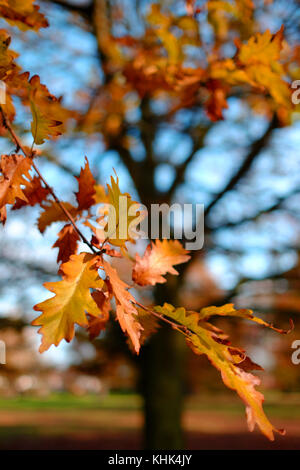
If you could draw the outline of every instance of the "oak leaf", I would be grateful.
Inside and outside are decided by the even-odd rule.
[[[29,96],[30,104],[33,120],[31,126],[31,131],[35,144],[40,145],[44,143],[46,139],[50,139],[61,135],[63,128],[63,120],[58,120],[59,117],[64,117],[60,103],[58,99],[50,93],[45,85],[41,84],[39,76],[35,75],[30,80],[30,92]]]
[[[77,233],[72,224],[66,224],[58,234],[58,240],[54,244],[52,248],[58,248],[59,250],[57,258],[57,263],[61,262],[64,263],[68,261],[71,255],[75,254],[77,250],[77,246],[80,239],[79,235]]]
[[[41,208],[44,210],[40,214],[37,224],[39,229],[41,233],[45,233],[44,232],[48,226],[55,222],[62,221],[68,221],[69,219],[62,210],[60,206],[54,201],[47,201],[41,204]],[[61,201],[63,205],[72,216],[77,215],[77,209],[72,205],[68,202]]]
[[[138,212],[139,204],[132,200],[131,196],[127,193],[121,193],[119,186],[119,182],[118,178],[115,179],[111,176],[111,185],[107,184],[108,194],[108,201],[110,209],[111,209],[108,214],[108,222],[106,228],[106,237],[112,245],[124,247],[126,242],[129,241],[133,242],[135,237],[135,231],[136,227],[142,220],[142,214],[139,210]]]
[[[97,337],[106,327],[107,323],[109,319],[109,315],[111,307],[111,291],[104,292],[103,290],[97,290],[92,293],[92,296],[95,301],[96,302],[100,312],[101,312],[101,316],[98,317],[88,316],[88,327],[89,337],[91,340]]]
[[[91,206],[95,204],[95,195],[96,197],[95,183],[96,183],[90,169],[88,160],[89,159],[85,158],[85,168],[81,169],[79,177],[76,177],[79,187],[77,194],[76,192],[76,197],[78,204],[78,210],[88,210]]]
[[[241,318],[252,321],[275,331],[281,334],[289,334],[294,327],[292,319],[290,322],[291,328],[288,330],[280,329],[275,327],[271,324],[267,322],[260,318],[253,315],[253,311],[249,309],[239,309],[237,310],[234,308],[234,304],[230,303],[219,307],[213,306],[205,307],[200,310],[199,317],[200,321],[205,321],[214,316],[221,316]]]
[[[28,201],[23,189],[22,186],[27,186],[31,183],[27,180],[31,179],[29,171],[31,167],[31,160],[21,155],[13,154],[11,155],[2,155],[0,162],[0,208],[3,208],[7,204],[14,204],[17,198],[25,201],[26,202]]]
[[[141,333],[143,329],[138,320],[138,312],[134,305],[135,299],[128,290],[129,286],[119,278],[117,271],[107,262],[103,260],[102,265],[107,277],[107,281],[111,286],[112,291],[116,301],[116,314],[122,330],[128,334],[133,345],[135,351],[138,355],[140,348],[140,341]]]
[[[178,240],[168,240],[164,239],[163,241],[156,240],[156,242],[147,246],[144,256],[142,258],[136,253],[136,261],[133,269],[132,278],[138,284],[142,286],[153,285],[166,282],[166,278],[162,277],[168,273],[173,274],[179,274],[172,266],[186,262],[190,259],[188,252],[182,246]]]
[[[155,311],[175,321],[187,329],[187,343],[196,354],[205,354],[209,360],[221,373],[222,378],[226,386],[236,391],[245,404],[248,426],[251,432],[257,423],[260,429],[270,440],[274,440],[274,432],[284,433],[284,431],[275,429],[266,417],[262,405],[265,397],[254,388],[260,384],[259,378],[243,370],[243,363],[246,362],[246,371],[253,363],[247,358],[242,350],[232,347],[226,336],[218,329],[212,325],[200,319],[199,314],[192,312],[188,312],[183,308],[176,309],[171,305],[165,303],[163,307],[155,307]]]
[[[72,255],[69,261],[61,266],[60,270],[63,280],[56,282],[50,282],[43,284],[47,289],[55,294],[55,296],[35,306],[34,309],[43,313],[31,323],[35,326],[41,326],[39,333],[43,335],[40,349],[40,353],[48,350],[51,345],[57,346],[64,338],[68,343],[73,339],[75,332],[74,328],[75,324],[88,328],[88,322],[86,314],[96,317],[101,316],[99,308],[92,296],[90,289],[101,289],[103,285],[103,281],[98,274],[97,267],[98,257],[94,255],[86,253],[82,253],[78,255]]]
[[[35,5],[35,0],[0,0],[0,16],[4,18],[10,24],[17,27],[22,30],[32,29],[37,31],[41,28],[44,28],[48,26],[48,22],[43,14],[39,13],[39,6]]]
[[[30,185],[26,186],[23,192],[27,200],[16,198],[16,201],[12,209],[16,210],[28,205],[33,206],[39,204],[45,200],[50,193],[49,189],[43,186],[39,177],[36,176],[31,179]]]

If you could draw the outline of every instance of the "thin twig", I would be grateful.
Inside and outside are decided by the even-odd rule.
[[[9,132],[18,149],[22,151],[25,157],[32,159],[32,166],[39,177],[52,196],[53,198],[72,225],[77,233],[85,244],[91,249],[93,253],[98,253],[90,242],[86,238],[78,227],[74,219],[70,213],[64,205],[57,196],[54,191],[47,182],[44,178],[35,164],[33,160],[33,154],[31,151],[30,155],[26,150],[22,142],[15,132],[5,112],[0,105],[0,111],[3,119],[3,123]]]
[[[141,308],[154,316],[164,322],[169,324],[174,329],[185,335],[186,337],[190,337],[194,333],[188,328],[183,325],[178,324],[162,315],[147,307],[137,301],[133,302]]]

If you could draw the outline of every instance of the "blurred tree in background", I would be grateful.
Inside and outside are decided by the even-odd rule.
[[[277,77],[284,74],[291,80],[300,79],[299,28],[300,14],[299,1],[194,1],[101,0],[87,1],[51,0],[38,2],[50,21],[50,28],[37,36],[30,32],[15,32],[14,48],[22,52],[20,59],[24,68],[39,74],[56,95],[63,94],[65,106],[75,111],[75,117],[62,138],[44,146],[43,153],[48,159],[41,166],[51,185],[60,182],[60,197],[73,189],[72,175],[79,172],[83,155],[88,154],[94,173],[104,183],[113,168],[117,170],[124,188],[129,188],[147,208],[154,203],[205,203],[205,244],[203,250],[192,252],[192,262],[180,268],[180,276],[143,294],[156,305],[165,302],[195,310],[210,304],[221,304],[233,300],[239,306],[255,308],[281,323],[287,321],[286,313],[299,313],[299,272],[297,268],[299,244],[300,191],[299,125],[288,88]],[[145,402],[145,438],[147,448],[182,448],[181,416],[185,384],[185,351],[181,336],[163,327],[146,345],[138,361],[140,369],[140,386]],[[12,302],[15,310],[21,305],[32,319],[30,308],[38,290],[35,280],[53,278],[55,260],[45,245],[54,241],[58,227],[48,229],[45,242],[35,229],[27,228],[30,220],[16,214],[1,236],[0,262],[3,316],[11,313],[7,307],[12,297],[7,281],[13,278],[20,283],[19,297]],[[271,30],[256,50],[256,61],[249,68],[235,54],[250,37],[267,29]],[[272,58],[271,34],[277,33],[272,42],[281,41],[282,70],[263,68]],[[20,119],[17,123],[19,133],[30,143],[30,138]],[[30,231],[31,243],[24,241],[24,230]],[[285,345],[292,343],[292,338],[285,339]],[[10,151],[12,144],[4,143]]]

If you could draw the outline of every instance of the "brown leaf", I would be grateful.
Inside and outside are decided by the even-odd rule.
[[[89,164],[87,157],[85,157],[85,167],[81,169],[79,177],[75,177],[78,181],[79,189],[77,193],[75,193],[78,204],[78,210],[88,210],[91,206],[95,204],[95,195],[96,197],[95,183],[96,183],[90,169]]]
[[[68,261],[71,255],[75,254],[77,251],[77,245],[80,238],[74,228],[72,224],[66,224],[58,234],[58,239],[55,243],[52,248],[58,248],[59,250],[57,258],[57,262],[61,262],[64,263]]]
[[[91,340],[95,338],[104,330],[109,319],[109,314],[111,306],[110,302],[111,296],[110,292],[105,292],[101,290],[97,290],[92,293],[92,296],[98,307],[102,315],[98,317],[89,316],[88,321],[88,327],[89,337]]]
[[[49,190],[42,185],[39,177],[35,176],[31,181],[30,185],[26,186],[27,187],[23,190],[23,194],[27,197],[27,201],[23,200],[24,199],[17,198],[12,210],[16,210],[28,205],[33,206],[40,203],[46,199],[49,194]]]
[[[40,214],[38,221],[38,228],[43,234],[47,227],[53,223],[59,221],[67,221],[68,219],[64,212],[62,210],[60,206],[54,201],[48,201],[50,202],[40,204],[43,210]],[[76,215],[77,209],[68,202],[62,202],[63,206],[67,209],[72,216]]]

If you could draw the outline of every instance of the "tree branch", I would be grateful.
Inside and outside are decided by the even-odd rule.
[[[0,105],[0,112],[2,116],[4,126],[6,127],[10,134],[17,147],[21,150],[25,157],[32,159],[32,166],[39,177],[45,186],[49,191],[53,198],[67,218],[71,223],[77,233],[84,243],[91,249],[93,253],[98,253],[93,246],[86,238],[82,233],[78,227],[74,219],[70,213],[65,207],[64,205],[57,196],[54,191],[47,182],[42,175],[35,164],[33,160],[33,154],[28,152],[19,138],[16,134],[5,112]]]
[[[77,13],[78,13],[87,18],[90,19],[92,12],[92,7],[93,3],[92,1],[87,5],[80,5],[69,3],[68,1],[62,0],[43,0],[43,3],[51,3],[60,6],[70,12]]]
[[[234,188],[251,167],[259,153],[265,146],[269,140],[273,130],[278,127],[278,119],[276,115],[274,115],[272,120],[269,125],[265,133],[259,139],[252,143],[250,151],[244,160],[242,164],[236,173],[232,177],[228,183],[223,190],[216,195],[216,196],[206,208],[205,211],[206,218],[210,213],[212,209],[222,198],[226,193]]]
[[[211,125],[210,125],[204,129],[202,129],[201,135],[194,141],[193,148],[190,154],[187,158],[182,164],[177,167],[176,176],[172,185],[169,191],[171,199],[173,195],[179,185],[184,182],[185,171],[187,167],[192,161],[196,154],[203,146],[204,140],[207,134],[211,127]]]

